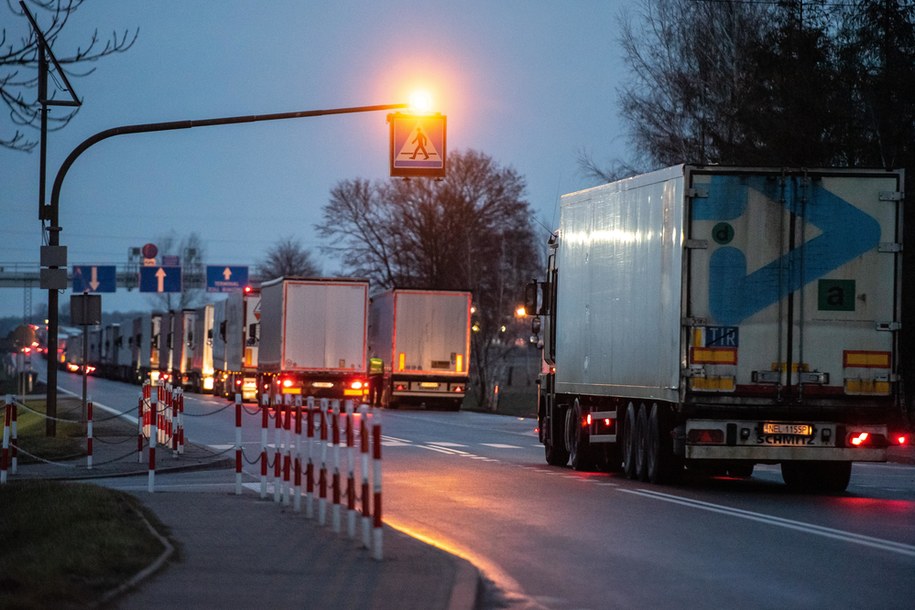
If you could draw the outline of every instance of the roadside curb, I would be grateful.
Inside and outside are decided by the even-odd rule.
[[[175,553],[175,548],[168,539],[155,528],[137,506],[131,504],[132,510],[137,514],[147,527],[150,532],[157,538],[164,548],[163,552],[150,564],[114,589],[106,593],[95,603],[90,607],[100,607],[132,589],[149,577],[157,573]]]

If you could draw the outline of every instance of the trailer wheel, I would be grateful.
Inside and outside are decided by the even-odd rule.
[[[564,434],[564,417],[557,417],[558,407],[554,406],[550,411],[550,416],[544,418],[542,425],[546,428],[542,431],[546,462],[550,465],[555,466],[565,466],[569,460],[569,453],[566,449]]]
[[[630,402],[627,407],[624,415],[623,422],[621,442],[621,452],[622,468],[626,477],[630,479],[634,479],[636,475],[635,464],[636,439],[635,435],[637,418],[635,406]]]
[[[794,491],[810,493],[824,493],[839,494],[845,492],[850,481],[852,462],[810,461],[800,461],[798,462],[781,462],[781,470],[783,479],[788,487]]]
[[[647,420],[646,467],[648,481],[655,483],[666,483],[674,479],[681,469],[679,464],[673,452],[672,440],[669,434],[668,419],[663,408],[656,403],[652,403]]]
[[[647,409],[644,404],[640,404],[638,410],[634,435],[634,440],[635,454],[634,458],[635,466],[635,479],[643,481],[647,481],[647,477],[648,473],[647,469],[648,439],[649,426]]]
[[[565,423],[567,447],[572,468],[577,471],[586,471],[592,469],[591,448],[589,437],[589,432],[583,425],[584,413],[577,398],[571,408],[566,413]]]

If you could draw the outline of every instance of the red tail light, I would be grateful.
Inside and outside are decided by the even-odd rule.
[[[909,440],[907,434],[898,434],[894,436],[895,444],[902,446],[908,444]]]
[[[849,439],[850,444],[854,446],[859,446],[865,443],[870,435],[866,432],[862,432],[856,435],[852,435]]]
[[[361,380],[353,380],[350,385],[351,389],[358,390],[363,388],[364,384],[365,383]]]
[[[282,382],[283,387],[288,388],[293,387],[294,383],[292,379],[284,379]]]
[[[695,444],[723,444],[725,441],[725,436],[724,431],[717,429],[693,429],[688,432],[688,442]]]

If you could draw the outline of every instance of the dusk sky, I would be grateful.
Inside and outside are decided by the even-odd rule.
[[[96,26],[103,38],[112,32],[139,29],[139,38],[130,51],[98,61],[94,74],[71,81],[84,105],[70,125],[49,135],[48,190],[62,161],[72,149],[92,134],[118,125],[406,102],[411,91],[423,87],[433,94],[435,109],[448,116],[448,152],[473,148],[518,171],[527,182],[527,197],[543,226],[556,227],[559,195],[596,184],[581,173],[576,159],[583,150],[602,163],[629,157],[623,125],[619,122],[616,89],[625,77],[617,35],[620,9],[634,4],[623,0],[604,1],[308,2],[90,0],[75,14],[53,49],[61,57],[87,42]],[[341,272],[337,258],[313,230],[334,184],[348,178],[384,179],[388,173],[388,127],[383,112],[115,137],[92,147],[70,168],[60,197],[61,244],[68,246],[68,264],[103,265],[126,264],[129,247],[138,247],[173,232],[179,239],[195,230],[203,238],[207,265],[254,265],[278,237],[300,237],[326,276]],[[0,265],[38,262],[41,233],[37,213],[39,155],[0,150]],[[123,290],[103,296],[104,310],[152,309],[151,296]],[[23,289],[0,289],[0,316],[23,314]],[[28,25],[2,8],[0,15],[8,35],[18,38]],[[36,288],[32,298],[36,306],[47,302],[47,292]],[[4,135],[10,135],[11,123],[3,118]]]

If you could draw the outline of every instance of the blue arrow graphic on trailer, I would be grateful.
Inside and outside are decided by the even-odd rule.
[[[709,305],[711,316],[722,325],[735,325],[878,245],[880,237],[880,225],[874,218],[817,184],[811,184],[808,200],[804,206],[795,192],[796,181],[790,181],[781,197],[776,182],[760,176],[739,179],[715,176],[710,184],[708,199],[695,199],[693,208],[695,220],[727,220],[739,217],[745,210],[750,187],[761,192],[774,203],[784,205],[788,211],[805,216],[808,223],[820,229],[821,234],[748,275],[746,257],[740,249],[730,246],[717,249],[709,259]]]

